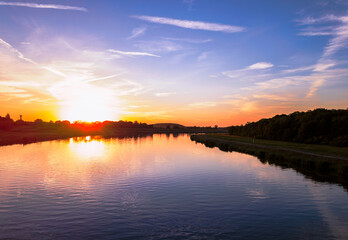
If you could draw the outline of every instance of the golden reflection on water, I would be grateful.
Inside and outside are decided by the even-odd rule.
[[[69,143],[69,147],[72,152],[76,155],[77,159],[84,160],[100,160],[105,156],[106,150],[106,145],[102,139],[102,138],[98,136],[96,137],[87,136],[85,137],[80,137],[70,138]]]
[[[228,169],[239,172],[253,172],[256,176],[261,174],[270,178],[274,176],[287,182],[287,175],[278,175],[277,171],[270,170],[253,156],[237,153],[225,153],[217,149],[208,149],[204,146],[193,142],[186,136],[153,135],[155,136],[116,138],[105,139],[99,136],[75,137],[68,140],[60,140],[31,144],[23,146],[19,145],[0,147],[0,196],[2,190],[16,186],[18,182],[26,182],[29,186],[38,184],[48,190],[69,192],[76,188],[87,191],[98,183],[113,181],[114,186],[122,182],[137,178],[156,179],[168,176],[173,176],[185,174],[190,175],[198,172],[213,171],[217,169]]]
[[[19,145],[0,147],[0,162],[3,173],[11,171],[8,175],[19,176],[30,176],[31,179],[38,178],[43,174],[50,177],[64,181],[69,178],[74,178],[75,181],[88,177],[93,178],[97,176],[106,177],[105,174],[133,176],[141,174],[156,175],[162,175],[167,173],[184,172],[188,172],[198,168],[212,168],[209,166],[228,166],[240,171],[266,172],[270,174],[266,166],[252,156],[238,153],[224,153],[217,149],[208,149],[202,145],[196,144],[190,140],[188,136],[182,136],[176,137],[172,135],[156,135],[144,137],[112,138],[106,139],[99,136],[75,137],[68,140],[58,140],[54,141],[30,144],[25,146]]]
[[[33,206],[28,205],[25,214],[31,211],[33,215],[41,210],[42,202],[40,198],[45,197],[50,200],[45,202],[47,209],[57,209],[67,214],[66,207],[72,206],[78,208],[80,204],[88,210],[88,204],[95,204],[106,208],[112,206],[114,215],[128,216],[135,212],[128,212],[124,210],[151,206],[153,198],[157,199],[154,209],[158,209],[158,205],[163,204],[170,208],[172,194],[176,194],[176,188],[189,190],[182,191],[183,197],[182,201],[186,204],[189,195],[193,194],[189,201],[194,201],[195,207],[199,201],[205,208],[221,202],[232,209],[238,201],[249,202],[248,206],[255,207],[256,211],[263,208],[262,201],[277,201],[287,212],[295,209],[283,203],[282,196],[288,197],[300,205],[297,209],[304,208],[317,204],[320,212],[325,218],[333,232],[339,236],[347,236],[346,230],[347,221],[333,210],[327,204],[331,199],[331,195],[324,192],[329,190],[319,184],[309,182],[292,171],[284,170],[263,164],[253,156],[236,152],[228,153],[223,152],[216,148],[211,149],[191,141],[188,136],[156,135],[144,137],[113,138],[107,139],[96,136],[78,137],[67,140],[58,140],[31,144],[23,146],[19,145],[0,147],[0,203],[3,198],[4,206],[9,202],[24,204],[33,200]],[[337,194],[341,202],[346,202],[346,194],[338,188],[332,188],[333,194]],[[108,215],[98,212],[89,216],[104,219]],[[309,191],[315,197],[315,203],[307,196]],[[249,212],[243,212],[251,218],[256,217]],[[336,195],[332,195],[332,200],[337,201]],[[304,206],[300,204],[304,198]],[[117,207],[123,211],[116,211]]]

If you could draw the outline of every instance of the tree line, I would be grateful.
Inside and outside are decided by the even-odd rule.
[[[244,125],[229,127],[229,134],[232,135],[244,136],[263,139],[287,141],[303,143],[318,144],[323,144],[344,147],[348,146],[348,109],[330,110],[320,108],[305,112],[295,112],[287,115],[285,114],[279,115],[266,119],[262,119],[256,122],[249,122]]]
[[[118,121],[88,122],[78,121],[72,122],[65,120],[61,121],[59,120],[54,122],[52,121],[46,122],[41,119],[37,119],[33,122],[27,121],[20,119],[15,121],[11,118],[9,114],[4,117],[0,117],[0,130],[10,130],[17,127],[24,126],[36,127],[55,128],[79,129],[88,130],[92,130],[103,129],[108,130],[116,128],[153,128],[153,125],[150,125],[136,121],[132,122],[133,121],[124,121],[122,120]]]

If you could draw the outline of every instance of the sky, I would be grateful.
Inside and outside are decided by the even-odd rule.
[[[340,0],[293,0],[289,1],[267,0],[147,0],[67,0],[8,0],[0,2],[0,115],[10,114],[15,120],[22,114],[24,120],[42,119],[46,121],[59,119],[91,121],[114,120],[135,120],[148,123],[170,122],[193,126],[226,126],[243,124],[279,114],[310,110],[315,108],[344,109],[348,108],[348,1]]]

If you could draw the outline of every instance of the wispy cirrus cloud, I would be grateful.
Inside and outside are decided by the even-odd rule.
[[[295,20],[301,24],[309,26],[301,31],[298,35],[307,36],[319,36],[328,35],[332,36],[328,43],[324,48],[321,56],[318,60],[316,64],[311,66],[290,70],[288,72],[304,71],[311,70],[312,72],[309,76],[315,76],[315,78],[310,80],[311,85],[307,94],[306,97],[310,98],[315,95],[319,88],[324,85],[329,77],[328,75],[319,76],[319,75],[314,73],[323,73],[327,72],[330,68],[334,67],[338,63],[334,59],[335,54],[344,48],[348,47],[348,15],[340,16],[330,14],[320,17],[316,18],[312,17],[307,17],[303,19]]]
[[[13,53],[20,59],[24,61],[38,66],[39,64],[35,61],[29,58],[25,57],[23,53],[17,49],[7,42],[0,38],[0,46],[2,46],[6,48]],[[65,74],[57,70],[47,66],[41,66],[41,68],[46,70],[57,75],[61,76],[65,76]]]
[[[307,25],[326,24],[334,22],[335,23],[328,26],[318,27],[320,28],[315,28],[311,27],[303,30],[300,35],[308,36],[312,36],[331,35],[333,36],[327,45],[324,49],[323,55],[319,61],[322,61],[336,53],[340,49],[346,47],[348,44],[348,15],[342,16],[337,16],[330,14],[332,15],[327,15],[317,18],[309,17],[303,18],[305,19],[295,20],[302,25]]]
[[[306,25],[317,24],[325,22],[330,22],[339,21],[341,20],[340,17],[338,17],[334,15],[330,14],[331,15],[327,15],[317,18],[316,18],[309,16],[305,18],[294,20],[297,22],[302,25]]]
[[[196,44],[200,44],[207,43],[212,41],[212,39],[199,39],[183,38],[177,38],[169,37],[165,37],[162,39],[173,41],[178,41],[190,43]]]
[[[241,32],[245,30],[245,28],[243,27],[230,25],[215,23],[206,22],[176,19],[163,17],[150,16],[140,15],[136,15],[131,17],[135,18],[149,22],[175,26],[183,28],[199,30],[213,31],[229,33]]]
[[[164,97],[178,94],[175,92],[159,92],[154,94],[156,95],[154,96],[159,97]]]
[[[326,78],[319,78],[312,81],[312,82],[308,92],[306,95],[307,98],[309,98],[315,95],[319,88],[320,87],[324,84],[326,80],[324,79]]]
[[[208,57],[209,52],[203,52],[197,57],[197,61],[202,61],[207,59]]]
[[[321,36],[334,35],[334,32],[332,26],[328,26],[318,27],[309,26],[309,27],[303,29],[298,35],[305,36]]]
[[[98,77],[90,79],[85,80],[85,82],[93,82],[106,80],[116,78],[114,77],[118,77],[122,75],[123,74],[125,73],[118,73],[120,74],[115,74],[107,76],[102,77]]]
[[[332,35],[332,33],[330,32],[326,32],[322,31],[324,32],[316,31],[308,31],[304,32],[298,34],[300,35],[305,36],[323,36]]]
[[[222,74],[230,78],[237,78],[241,80],[249,80],[267,77],[269,75],[265,74],[265,70],[266,71],[274,66],[272,63],[268,62],[258,62],[251,65],[241,69],[239,69],[227,71],[222,72]]]
[[[122,55],[134,57],[135,56],[146,56],[155,57],[159,57],[161,56],[145,52],[131,52],[116,50],[112,49],[108,49],[109,52]]]
[[[25,2],[8,2],[0,1],[0,6],[13,6],[24,7],[35,8],[48,9],[67,10],[71,10],[87,12],[88,11],[87,9],[83,7],[79,7],[66,5],[46,4],[31,3]]]
[[[219,102],[211,101],[199,101],[201,102],[196,102],[188,104],[189,107],[199,108],[203,108],[214,107],[219,104]]]
[[[306,102],[310,102],[318,96],[318,92],[322,90],[323,87],[341,83],[346,77],[347,72],[343,69],[337,68],[341,61],[335,59],[335,54],[348,47],[348,16],[325,15],[325,16],[317,18],[308,17],[297,22],[304,26],[299,34],[303,36],[321,36],[325,35],[330,37],[328,43],[324,46],[322,54],[315,64],[308,66],[302,66],[295,68],[289,68],[278,72],[276,68],[271,72],[267,70],[272,68],[274,64],[267,62],[259,62],[243,68],[222,72],[223,75],[239,81],[244,80],[254,83],[250,86],[240,88],[240,92],[244,92],[244,96],[248,99],[246,101],[265,104],[269,103],[274,104],[276,101],[278,105],[282,103],[291,103],[298,104],[299,99]],[[221,100],[217,106],[226,103]]]
[[[335,29],[335,36],[331,39],[326,47],[325,47],[323,55],[323,58],[330,56],[334,54],[340,49],[346,47],[348,44],[348,21],[342,23],[344,24],[340,26]]]
[[[18,50],[12,46],[12,45],[0,38],[0,45],[6,48],[17,55],[17,57],[25,61],[33,64],[37,64],[36,62],[31,59],[27,58]]]
[[[306,66],[297,68],[287,69],[282,71],[282,73],[288,74],[291,73],[301,72],[308,71],[318,72],[322,72],[334,66],[335,66],[335,62],[331,61],[327,61],[326,63],[318,63],[314,65]]]
[[[264,69],[270,68],[274,66],[272,63],[268,62],[260,62],[253,64],[246,68],[249,70],[253,70]]]
[[[140,27],[138,28],[134,28],[132,31],[131,37],[130,35],[127,39],[128,39],[128,40],[136,38],[140,36],[144,35],[147,29],[146,27]]]
[[[152,41],[138,41],[138,42],[133,45],[143,51],[150,52],[173,52],[182,50],[185,48],[180,44],[179,44],[173,41],[165,40],[154,40]]]

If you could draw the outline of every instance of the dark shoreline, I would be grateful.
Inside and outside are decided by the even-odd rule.
[[[243,142],[231,141],[214,136],[204,135],[192,135],[191,140],[204,145],[207,147],[212,148],[216,147],[225,152],[232,152],[234,151],[248,154],[256,157],[264,164],[274,165],[283,168],[291,168],[302,174],[307,178],[311,179],[318,182],[324,182],[338,184],[342,185],[348,192],[348,160],[346,159],[334,156],[329,157],[318,154],[311,154],[303,152],[292,152],[281,149],[271,148],[267,146],[263,146],[258,144],[247,144]]]
[[[0,146],[4,146],[16,144],[24,144],[22,145],[38,142],[49,141],[53,140],[66,139],[74,137],[93,136],[99,135],[105,138],[117,137],[121,137],[146,136],[154,134],[188,134],[211,133],[222,133],[226,131],[222,129],[165,129],[157,128],[159,129],[147,128],[124,128],[122,129],[117,129],[112,131],[94,130],[89,131],[79,130],[71,130],[67,131],[63,130],[59,131],[60,130],[40,131],[42,130],[33,129],[29,132],[17,131],[0,131]]]

